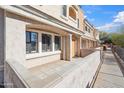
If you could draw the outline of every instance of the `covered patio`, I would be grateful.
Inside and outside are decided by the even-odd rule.
[[[25,67],[21,64],[17,62],[12,61],[6,62],[6,67],[7,69],[5,70],[8,76],[13,78],[13,79],[9,81],[15,85],[6,85],[9,87],[21,87],[38,88],[58,88],[70,88],[72,87],[77,88],[81,88],[90,87],[90,84],[92,84],[92,80],[94,79],[96,71],[97,71],[98,67],[99,66],[101,61],[100,60],[100,51],[98,48],[97,50],[87,56],[83,57],[73,58],[72,61],[67,61],[61,60],[55,61],[51,63],[49,63],[42,65],[36,66],[31,68],[27,68]],[[15,80],[19,82],[14,82]]]
[[[38,33],[38,52],[36,53],[30,54],[26,54],[26,63],[25,63],[28,69],[29,68],[30,68],[40,65],[53,62],[54,61],[62,60],[66,60],[71,61],[73,56],[81,55],[79,54],[80,52],[80,38],[78,34],[72,33],[63,29],[61,29],[57,27],[51,25],[45,24],[41,23],[43,24],[28,24],[26,27],[26,31],[34,32]],[[41,38],[42,40],[41,35],[42,33],[46,33],[51,34],[52,38],[52,42],[51,47],[52,45],[52,51],[48,52],[42,52],[42,43]],[[53,48],[55,47],[54,36],[55,36],[58,35],[61,37],[61,40],[59,41],[61,46],[60,50],[57,50],[57,51]],[[75,41],[77,42],[73,42],[73,40]]]
[[[97,50],[95,51],[91,54],[88,55],[83,58],[82,57],[72,58],[72,62],[68,61],[61,60],[50,63],[49,63],[35,67],[28,69],[29,73],[32,73],[32,75],[39,78],[38,82],[34,77],[33,79],[33,77],[27,81],[31,81],[30,85],[32,86],[30,87],[86,87],[89,82],[89,85],[92,81],[93,77],[94,76],[97,69],[97,65],[98,66],[100,62],[100,58],[97,57],[100,57],[99,52],[99,50]],[[75,84],[79,84],[80,85],[75,85]],[[90,69],[89,67],[90,64]],[[31,83],[34,82],[36,83]],[[90,78],[87,78],[88,77]]]

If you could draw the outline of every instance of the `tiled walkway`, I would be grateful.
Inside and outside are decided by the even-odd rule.
[[[32,86],[39,87],[50,87],[55,84],[62,80],[63,78],[64,77],[73,71],[73,69],[79,68],[79,65],[83,65],[82,66],[86,64],[86,62],[84,62],[84,59],[86,58],[75,58],[77,59],[73,59],[72,62],[61,60],[55,62],[49,63],[39,66],[29,69],[29,71],[33,74],[31,75],[36,76],[41,79],[41,83],[40,81],[36,83],[37,84]]]
[[[83,58],[79,57],[77,58],[73,58],[72,61],[68,61],[60,60],[53,62],[42,65],[36,67],[30,68],[28,70],[31,75],[28,79],[27,81],[29,86],[32,87],[41,87],[39,88],[48,87],[60,87],[64,88],[68,87],[86,87],[88,81],[91,81],[92,77],[94,74],[100,62],[100,58],[99,60],[100,55],[98,54],[100,54],[99,50],[97,51],[96,51]],[[91,68],[88,68],[89,67]]]
[[[110,49],[108,49],[105,53],[105,57],[104,61],[102,65],[99,73],[95,83],[94,86],[94,88],[120,88],[124,87],[124,78],[122,73],[114,56]]]

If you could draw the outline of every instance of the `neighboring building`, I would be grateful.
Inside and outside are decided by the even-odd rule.
[[[99,33],[98,29],[95,29],[95,34],[94,32],[95,38],[95,39],[99,41]]]
[[[83,43],[82,47],[85,48],[91,48],[99,46],[97,44],[98,40],[97,42],[96,37],[94,34],[96,33],[95,28],[95,27],[88,22],[89,21],[85,19],[84,18],[83,23],[84,21],[83,30],[85,34],[84,35],[86,36],[82,37],[83,39],[82,45]]]
[[[0,41],[1,39],[0,46],[0,63],[2,71],[6,71],[4,73],[3,75],[3,72],[0,73],[1,75],[0,76],[5,76],[1,78],[2,83],[8,83],[8,81],[11,81],[7,75],[7,71],[8,67],[4,66],[3,68],[3,65],[9,64],[11,68],[11,62],[14,62],[24,66],[27,69],[33,68],[44,64],[51,63],[56,61],[63,60],[72,61],[73,57],[80,57],[81,55],[80,56],[81,49],[90,48],[95,48],[97,47],[98,33],[95,29],[84,17],[83,11],[81,10],[79,6],[75,5],[50,5],[52,6],[46,5],[33,6],[31,5],[24,6],[18,5],[19,6],[13,5],[9,6],[0,6]],[[17,67],[15,66],[15,68],[19,68]]]
[[[94,36],[97,42],[96,41],[96,46],[99,46],[100,44],[99,35],[100,33],[98,29],[95,29],[94,34]]]

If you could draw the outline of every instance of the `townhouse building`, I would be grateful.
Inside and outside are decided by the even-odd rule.
[[[84,43],[85,44],[84,47],[86,47],[86,48],[92,48],[97,46],[97,39],[99,38],[96,36],[97,32],[98,32],[92,24],[90,24],[87,19],[84,19],[84,31],[86,36],[87,36],[91,38],[88,38],[87,40],[86,39],[84,40],[85,42]],[[97,38],[96,37],[97,37]],[[86,44],[85,43],[86,43]]]
[[[13,83],[12,87],[30,87],[34,86],[35,87],[34,85],[30,86],[33,84],[25,79],[29,80],[28,74],[32,73],[27,72],[27,69],[36,68],[40,66],[44,66],[46,64],[51,64],[57,61],[65,61],[70,62],[74,60],[72,59],[80,58],[81,56],[81,50],[84,49],[92,49],[98,47],[99,32],[84,18],[84,14],[79,5],[35,5],[37,6],[31,5],[12,5],[10,6],[0,6],[0,69],[1,85],[5,84],[5,87],[10,87]],[[39,81],[34,82],[35,80],[31,81],[36,83]],[[96,69],[97,67],[99,65],[96,65]],[[29,73],[27,74],[23,74],[25,73]],[[40,84],[42,85],[42,81]],[[34,76],[30,77],[31,78]]]

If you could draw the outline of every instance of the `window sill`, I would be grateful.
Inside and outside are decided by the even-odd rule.
[[[68,21],[68,18],[62,15],[60,17],[65,20]]]
[[[32,59],[36,58],[49,56],[57,54],[60,54],[62,52],[60,51],[55,51],[53,52],[48,52],[36,53],[30,54],[26,54],[26,60]]]

